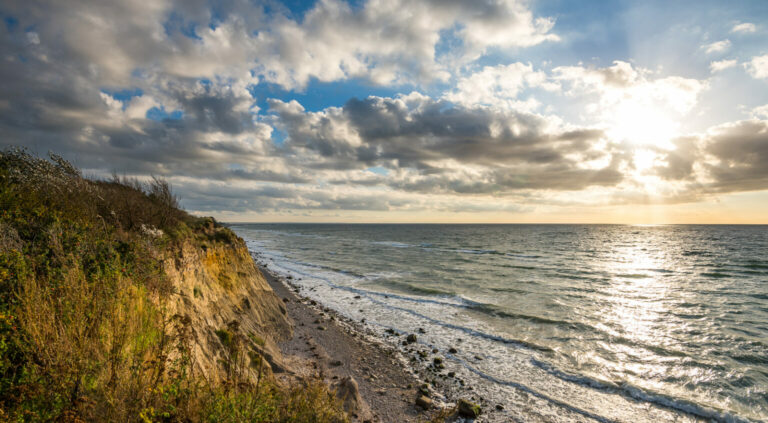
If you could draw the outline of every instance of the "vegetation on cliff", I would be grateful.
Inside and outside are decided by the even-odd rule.
[[[219,328],[225,378],[215,383],[199,374],[192,365],[190,320],[167,306],[177,287],[164,269],[163,262],[182,242],[203,247],[238,242],[236,235],[210,218],[196,218],[181,210],[167,183],[156,178],[147,183],[115,177],[109,180],[90,180],[64,159],[52,154],[49,161],[17,149],[0,152],[0,421],[307,421],[320,422],[345,420],[338,403],[323,384],[312,382],[284,388],[260,370],[264,360],[242,340],[255,335],[238,333],[237,325]],[[258,378],[244,378],[243,366]]]

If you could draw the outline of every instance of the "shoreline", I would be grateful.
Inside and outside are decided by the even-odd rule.
[[[355,384],[361,400],[346,406],[351,408],[350,415],[351,421],[366,422],[416,422],[429,421],[445,404],[436,399],[444,396],[431,392],[433,404],[426,410],[416,405],[424,382],[411,370],[411,366],[399,349],[388,344],[379,338],[371,331],[315,301],[300,295],[298,287],[292,285],[289,280],[254,261],[277,296],[282,299],[286,307],[287,314],[294,324],[292,338],[278,344],[288,367],[298,378],[320,378],[332,387],[344,392],[354,391],[350,386]],[[349,383],[350,376],[355,382]],[[354,392],[348,397],[355,397]]]
[[[498,337],[493,327],[481,326],[486,316],[496,317],[493,307],[478,307],[494,301],[458,295],[405,290],[413,286],[399,283],[401,279],[418,279],[422,268],[405,261],[410,255],[404,248],[430,248],[406,238],[378,236],[374,231],[369,236],[326,234],[323,230],[280,233],[272,238],[259,232],[264,228],[255,227],[251,233],[246,226],[243,232],[255,261],[263,272],[273,277],[318,313],[327,313],[342,322],[344,328],[373,339],[383,348],[396,355],[417,388],[400,399],[407,405],[415,404],[422,383],[430,383],[429,395],[436,407],[453,408],[457,400],[464,399],[480,405],[482,413],[478,420],[491,422],[514,421],[625,421],[626,416],[635,415],[642,421],[676,419],[683,421],[749,421],[726,408],[707,407],[706,403],[693,402],[683,395],[667,394],[619,379],[615,382],[589,373],[568,372],[569,366],[558,366],[554,352],[540,348],[536,343],[524,344],[525,337],[503,332]],[[439,264],[459,254],[473,254],[476,250],[459,250],[460,246],[433,260]],[[512,251],[514,257],[539,257]],[[412,334],[418,337],[412,342],[405,342]],[[461,256],[468,261],[476,256]],[[561,321],[543,323],[562,325]],[[325,336],[316,330],[315,336]]]

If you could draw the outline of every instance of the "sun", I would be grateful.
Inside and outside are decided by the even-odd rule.
[[[671,141],[678,133],[679,123],[672,118],[667,110],[654,104],[633,100],[628,100],[619,103],[609,112],[606,120],[607,132],[608,136],[616,141],[627,142],[637,145],[667,149],[673,148]]]

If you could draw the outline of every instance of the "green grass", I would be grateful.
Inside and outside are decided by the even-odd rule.
[[[165,304],[175,287],[163,271],[163,259],[189,240],[198,246],[233,243],[238,237],[211,218],[197,218],[181,210],[166,181],[154,178],[147,183],[115,177],[109,180],[89,180],[70,164],[54,154],[48,161],[18,149],[0,152],[0,421],[142,421],[146,422],[199,421],[299,421],[328,422],[345,420],[337,402],[320,382],[284,389],[267,377],[254,381],[240,379],[242,366],[261,362],[248,350],[247,355],[235,327],[222,328],[219,335],[227,352],[227,381],[217,386],[191,371],[189,322],[168,312]]]

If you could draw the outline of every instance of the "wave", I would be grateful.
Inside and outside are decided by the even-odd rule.
[[[622,274],[616,274],[617,277],[632,279],[643,279],[652,277],[653,276],[647,274],[641,273],[624,273]]]
[[[639,344],[634,340],[612,334],[606,331],[584,323],[550,318],[540,316],[517,313],[502,309],[495,305],[471,300],[452,291],[433,287],[426,287],[406,282],[387,279],[385,285],[421,296],[416,297],[388,292],[386,293],[344,285],[334,282],[331,277],[323,277],[313,272],[300,269],[296,265],[330,271],[345,276],[352,276],[361,281],[366,280],[375,280],[379,275],[361,275],[328,266],[319,265],[297,261],[290,261],[279,255],[274,256],[281,259],[281,265],[292,273],[308,278],[313,278],[321,280],[328,285],[334,288],[365,296],[370,299],[377,298],[389,298],[413,303],[432,304],[448,307],[468,310],[503,319],[525,320],[537,324],[558,326],[568,330],[584,333],[593,333],[613,344],[620,344],[648,350],[660,355],[676,357],[685,356],[684,353],[654,345]],[[553,351],[550,347],[540,345],[517,339],[506,338],[455,325],[448,324],[419,313],[420,317],[428,319],[434,323],[473,334],[479,337],[501,343],[516,345],[539,351]],[[388,307],[396,307],[380,301],[380,305]],[[397,308],[401,310],[411,310],[404,308]]]
[[[743,267],[751,269],[768,269],[768,264],[759,263],[752,262],[741,266]]]
[[[479,370],[466,362],[461,361],[463,366],[480,377],[498,385],[509,386],[527,393],[531,395],[544,400],[575,413],[579,414],[602,423],[618,423],[617,421],[573,405],[540,392],[522,383],[500,379]]]
[[[463,253],[468,254],[476,254],[481,255],[485,254],[500,255],[505,254],[495,250],[473,249],[456,249],[455,252]]]
[[[501,264],[500,267],[527,270],[535,270],[539,268],[535,266],[511,265],[507,264],[506,264]]]
[[[392,241],[371,241],[370,243],[372,244],[385,246],[397,248],[407,248],[414,247],[414,245],[409,244],[400,242]]]
[[[503,310],[493,304],[482,303],[467,308],[472,310],[493,316],[513,319],[530,321],[536,323],[557,325],[568,326],[573,328],[578,327],[585,330],[590,329],[595,329],[576,322],[566,321],[537,316],[511,312]]]
[[[506,256],[519,258],[530,259],[535,259],[540,258],[543,256],[527,254],[506,253],[505,254]]]
[[[270,229],[253,229],[246,226],[233,225],[231,228],[236,229],[240,228],[241,229],[258,233],[263,233],[274,234],[283,236],[298,237],[318,239],[326,239],[331,237],[318,234],[307,234],[296,232],[292,232]]]
[[[741,417],[729,412],[705,406],[688,400],[646,390],[624,381],[620,382],[613,382],[601,380],[588,376],[571,374],[557,368],[548,363],[531,358],[531,364],[543,370],[549,374],[559,379],[601,391],[618,394],[632,399],[651,403],[700,417],[720,422],[735,423],[750,423],[750,420]]]
[[[424,294],[428,295],[441,296],[458,297],[458,295],[453,291],[436,288],[422,286],[404,282],[397,281],[389,279],[386,283],[387,286],[392,286],[403,289],[403,290],[417,294]]]

